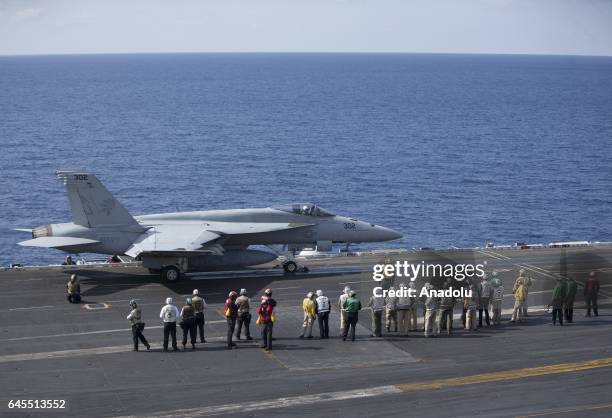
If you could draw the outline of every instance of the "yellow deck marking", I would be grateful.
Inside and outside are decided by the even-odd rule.
[[[442,379],[417,383],[394,385],[403,391],[412,391],[425,390],[482,383],[510,380],[538,376],[571,372],[608,367],[612,367],[612,358],[600,359],[571,363],[565,363],[546,366],[480,374],[462,377]]]
[[[265,356],[274,361],[282,367],[282,368],[289,369],[289,367],[277,357],[270,351],[266,351],[266,350],[262,348],[261,350],[264,354]]]

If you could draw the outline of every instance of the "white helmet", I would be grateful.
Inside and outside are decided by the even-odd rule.
[[[348,295],[350,293],[351,289],[349,286],[345,286],[344,291],[344,293]]]
[[[243,287],[240,291],[240,295],[245,295],[247,294],[247,290],[244,288]]]
[[[317,290],[316,293],[317,296],[320,297],[318,296],[323,296],[323,294],[322,290]]]
[[[309,297],[309,299],[313,297],[313,292],[308,292],[306,296],[308,299]]]
[[[192,294],[195,295],[199,295],[199,291],[198,289],[194,289]]]
[[[166,298],[166,304],[172,304],[173,300],[171,297],[167,297],[169,298]]]

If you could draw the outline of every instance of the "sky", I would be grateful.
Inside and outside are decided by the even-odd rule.
[[[489,53],[600,55],[612,55],[612,0],[0,0],[0,55],[98,53],[172,52],[368,52]]]

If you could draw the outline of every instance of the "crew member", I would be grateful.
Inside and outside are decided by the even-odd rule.
[[[515,282],[515,288],[514,292],[515,302],[513,312],[510,323],[515,323],[515,321],[522,322],[524,311],[523,309],[527,294],[526,287],[525,283],[520,282],[517,287]]]
[[[259,316],[257,322],[258,324],[262,325],[262,343],[261,347],[268,351],[272,350],[273,332],[273,327],[275,318],[274,309],[276,305],[276,301],[272,297],[272,289],[266,289],[261,299],[261,303],[257,312]]]
[[[207,305],[204,299],[200,295],[198,289],[194,289],[192,293],[192,305],[195,311],[195,323],[199,333],[201,343],[206,343],[204,330],[205,320],[204,310],[206,309]]]
[[[163,351],[168,351],[168,347],[169,337],[171,337],[173,350],[176,351],[178,350],[176,338],[176,322],[179,315],[178,308],[174,305],[171,297],[166,298],[166,305],[161,308],[160,314],[160,318],[163,322],[163,332],[164,338],[163,347]]]
[[[493,289],[493,294],[491,302],[493,313],[493,324],[498,326],[501,322],[501,313],[504,294],[504,287],[502,282],[497,276],[497,272],[493,272],[493,277],[492,281]]]
[[[409,323],[410,319],[410,313],[411,305],[415,299],[409,297],[405,284],[401,282],[400,287],[402,291],[401,295],[397,299],[397,317],[399,333],[400,336],[407,336],[410,327]]]
[[[440,303],[437,317],[436,322],[436,335],[440,335],[442,328],[446,328],[447,335],[450,335],[452,330],[453,316],[453,311],[455,303],[455,297],[452,296],[452,292],[448,292],[451,294],[448,296],[444,296],[440,299]],[[445,289],[452,289],[452,285],[449,280],[445,285]]]
[[[552,309],[552,314],[553,326],[556,325],[557,317],[561,326],[563,325],[563,318],[562,309],[566,294],[565,293],[565,287],[562,278],[558,278],[557,283],[553,290],[552,300],[550,305]]]
[[[66,256],[65,261],[61,264],[64,265],[75,265],[75,263],[70,255]]]
[[[367,307],[371,308],[371,337],[381,337],[382,325],[382,317],[385,306],[385,302],[383,297],[381,296],[372,295],[368,302]]]
[[[238,313],[236,337],[239,341],[241,337],[241,331],[244,324],[244,332],[247,340],[252,340],[250,333],[250,324],[251,320],[250,307],[250,300],[247,295],[247,291],[244,287],[240,291],[240,296],[236,299],[236,304],[238,307]]]
[[[351,290],[349,286],[345,286],[343,293],[339,296],[338,303],[337,305],[340,312],[340,335],[343,335],[344,331],[343,330],[346,320],[346,312],[343,307],[345,302],[348,298]]]
[[[520,285],[523,285],[524,301],[523,300],[521,311],[522,317],[528,317],[528,293],[529,289],[533,282],[532,278],[525,275],[525,269],[519,269],[519,275],[516,280],[513,287],[513,293],[517,294],[516,291]]]
[[[313,338],[312,333],[312,329],[316,315],[316,305],[314,301],[314,296],[312,292],[308,292],[306,296],[303,300],[302,309],[303,307],[303,321],[302,332],[299,338]]]
[[[354,342],[355,340],[356,326],[358,321],[358,314],[362,307],[360,300],[356,296],[356,291],[350,290],[349,296],[344,303],[343,307],[346,312],[346,322],[344,326],[343,336],[343,340],[345,342],[350,329],[351,340]]]
[[[78,278],[76,274],[72,274],[68,283],[67,284],[67,300],[71,303],[80,303],[81,301],[80,288],[80,284]]]
[[[139,351],[139,341],[141,341],[146,348],[150,351],[150,345],[142,333],[144,329],[145,325],[142,321],[141,309],[137,305],[136,301],[132,299],[129,303],[131,310],[127,317],[127,320],[130,321],[132,329],[132,334],[134,347],[133,351]]]
[[[595,272],[591,271],[587,280],[585,284],[584,291],[584,295],[587,308],[587,315],[585,316],[591,317],[591,308],[595,316],[598,316],[598,310],[597,301],[599,289],[600,285]]]
[[[573,308],[577,291],[577,284],[573,277],[569,277],[567,287],[567,292],[565,298],[564,304],[564,308],[565,320],[570,324],[573,320]]]
[[[437,311],[439,308],[439,297],[433,296],[431,292],[428,292],[424,303],[425,309],[425,313],[424,336],[428,338],[433,335],[435,337],[435,323]],[[434,286],[429,283],[425,283],[425,288],[429,291],[434,290]]]
[[[237,346],[232,340],[238,314],[238,308],[236,304],[236,300],[238,295],[235,291],[230,291],[224,305],[225,312],[225,316],[227,320],[227,324],[228,328],[227,333],[227,349],[237,348]]]
[[[471,296],[466,296],[464,299],[464,308],[466,312],[466,322],[465,329],[472,331],[477,330],[476,317],[476,311],[479,305],[479,298],[478,287],[474,284],[470,284],[469,289],[471,292]]]
[[[329,339],[329,319],[330,311],[331,307],[330,302],[328,297],[324,295],[322,290],[316,290],[316,306],[318,323],[320,334],[320,339]]]
[[[386,329],[389,333],[393,324],[394,332],[398,332],[397,309],[397,304],[398,298],[395,294],[394,296],[387,296],[385,300],[386,316]],[[389,291],[395,291],[395,289],[392,285],[390,288],[389,286]]]
[[[192,304],[192,299],[187,297],[186,303],[182,308],[180,315],[181,321],[181,325],[183,333],[182,344],[184,349],[186,348],[187,340],[187,334],[189,334],[192,347],[193,350],[195,350],[196,338],[197,330],[195,320],[195,310]]]
[[[411,296],[410,299],[411,303],[409,323],[410,323],[410,331],[417,331],[418,316],[418,299],[416,295],[416,286],[414,281],[409,282],[409,289],[411,289],[411,292],[414,292],[414,296]]]
[[[479,289],[480,295],[480,302],[478,312],[478,328],[482,327],[483,323],[483,310],[485,314],[485,318],[487,326],[490,326],[489,306],[492,294],[493,288],[489,282],[486,276],[483,276],[480,285]]]

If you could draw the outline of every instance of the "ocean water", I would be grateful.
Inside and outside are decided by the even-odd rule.
[[[482,245],[486,240],[501,243],[571,240],[612,240],[612,58],[519,56],[376,54],[149,54],[131,55],[0,57],[0,265],[16,262],[42,264],[62,260],[60,251],[17,247],[16,243],[28,236],[11,230],[70,220],[67,198],[53,171],[62,168],[82,167],[95,173],[133,214],[240,207],[257,207],[309,200],[333,211],[388,226],[405,233],[403,240],[379,246],[434,247]]]

